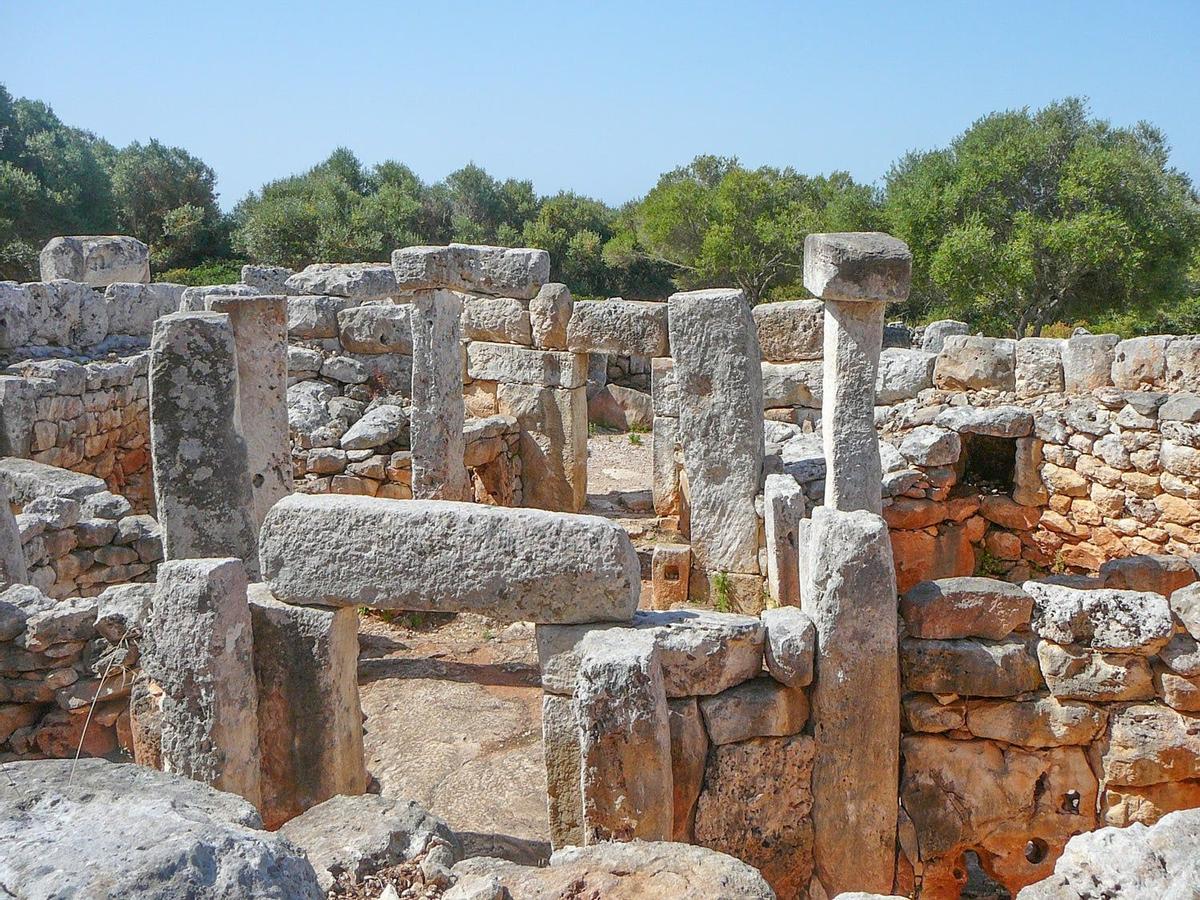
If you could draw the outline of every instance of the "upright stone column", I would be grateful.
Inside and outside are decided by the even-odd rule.
[[[693,588],[706,585],[709,573],[758,574],[759,520],[753,503],[761,488],[763,460],[763,408],[760,353],[753,318],[741,290],[715,289],[673,294],[669,300],[669,334],[678,403],[678,426],[690,499],[690,532],[694,566],[700,571],[700,578],[693,579]]]
[[[145,673],[163,690],[161,717],[161,760],[164,771],[176,773],[240,795],[258,807],[261,803],[258,698],[252,662],[254,653],[245,568],[240,559],[193,559],[165,561],[159,568],[150,624],[149,640],[143,643]]]
[[[233,331],[237,356],[239,419],[248,457],[255,525],[259,527],[272,505],[293,491],[293,480],[286,396],[287,382],[287,302],[284,296],[239,297],[210,295],[205,299],[208,310],[229,315]]]
[[[462,300],[456,293],[448,290],[419,290],[414,294],[411,321],[413,344],[412,407],[411,425],[412,493],[414,499],[434,499],[464,501],[470,499],[469,483],[464,461],[465,446],[464,437],[463,368],[461,330]]]
[[[20,533],[11,509],[9,492],[6,484],[0,481],[0,591],[14,584],[24,584],[28,582],[28,573]]]
[[[846,512],[819,506],[801,529],[803,606],[816,627],[815,679],[811,694],[813,732],[816,748],[812,785],[813,800],[814,852],[817,874],[828,896],[847,891],[890,893],[894,874],[898,795],[900,690],[897,651],[896,587],[888,528],[882,518],[864,511]]]
[[[864,509],[880,515],[882,470],[874,421],[875,390],[886,302],[906,299],[911,281],[911,254],[906,244],[882,232],[810,234],[805,240],[804,285],[810,292],[825,302],[822,423],[823,442],[827,466],[825,506],[846,511]]]
[[[151,346],[149,380],[151,443],[157,516],[163,532],[164,555],[169,560],[236,556],[245,561],[250,577],[258,577],[257,543],[251,482],[246,450],[238,419],[238,377],[235,341],[229,315],[206,312],[169,314],[155,321]]]
[[[795,478],[789,475],[772,474],[767,476],[764,485],[764,526],[766,546],[768,591],[775,604],[782,606],[798,606],[800,601],[798,526],[806,511],[807,505],[803,490]]]

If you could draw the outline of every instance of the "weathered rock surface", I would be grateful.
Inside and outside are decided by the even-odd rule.
[[[10,492],[6,483],[0,480],[0,591],[14,584],[27,584],[28,577],[27,566],[22,547],[21,535],[11,509],[9,500]]]
[[[1084,703],[1043,696],[1036,699],[1019,701],[1001,700],[972,700],[966,706],[966,727],[976,737],[993,739],[1032,748],[1088,744],[1098,736],[1106,723],[1106,715],[1102,708]]]
[[[691,697],[668,700],[674,813],[673,840],[691,843],[694,837],[694,820],[696,804],[703,784],[707,757],[710,745],[697,700]]]
[[[983,697],[1006,697],[1037,689],[1043,684],[1037,661],[1026,642],[1019,639],[988,641],[974,639],[930,640],[908,638],[900,643],[900,660],[905,688],[937,694],[954,694]]]
[[[946,337],[953,335],[966,335],[970,333],[970,327],[968,323],[955,320],[938,320],[926,326],[923,333],[921,349],[934,353],[940,353],[943,348]]]
[[[585,506],[587,490],[587,459],[588,413],[585,386],[568,390],[502,383],[497,387],[497,405],[499,414],[514,416],[521,430],[519,448],[522,464],[523,505],[542,509],[576,512]]]
[[[340,310],[336,314],[340,342],[343,349],[353,353],[389,353],[412,354],[412,338],[410,320],[412,306],[408,304],[374,303]]]
[[[1013,630],[1029,622],[1033,599],[1019,586],[988,578],[974,577],[958,577],[922,582],[902,595],[899,607],[911,637],[930,639],[946,639],[975,637],[998,640],[1008,636]]]
[[[1200,778],[1200,716],[1181,713],[1157,704],[1136,704],[1113,710],[1109,717],[1110,726],[1099,747],[1102,772],[1108,783],[1138,786]]]
[[[132,236],[76,236],[51,238],[39,254],[40,280],[44,282],[65,279],[101,288],[117,282],[146,283],[150,282],[149,247]]]
[[[1038,663],[1050,692],[1057,698],[1099,701],[1125,701],[1151,699],[1154,695],[1150,669],[1145,656],[1124,654],[1104,653],[1086,648],[1063,646],[1050,641],[1040,641],[1037,649]]]
[[[711,742],[716,745],[730,744],[758,737],[778,737],[796,734],[803,728],[808,716],[808,702],[802,689],[787,687],[770,678],[757,678],[732,687],[719,694],[701,699],[700,706]]]
[[[392,256],[392,267],[399,288],[406,290],[446,288],[453,290],[529,300],[536,295],[540,287],[549,281],[550,259],[546,250],[458,244],[446,246],[417,246],[395,250]]]
[[[515,345],[473,340],[467,347],[467,374],[474,379],[552,388],[572,389],[585,386],[587,378],[586,356],[579,353],[532,349]]]
[[[567,327],[573,311],[573,298],[567,286],[559,283],[550,283],[542,286],[535,297],[529,303],[532,343],[536,348],[562,350],[566,349]]]
[[[944,390],[971,390],[988,389],[1011,391],[1015,390],[1015,342],[1010,339],[991,338],[966,335],[952,335],[946,337],[935,367],[934,378],[935,386]]]
[[[816,636],[816,629],[808,613],[796,607],[786,607],[764,610],[761,619],[766,630],[765,663],[769,674],[778,681],[790,687],[805,687],[812,681]]]
[[[1164,647],[1175,631],[1166,597],[1156,593],[1110,590],[1079,590],[1059,585],[1031,581],[1024,584],[1024,589],[1033,599],[1032,629],[1041,637],[1062,644],[1075,644],[1097,650],[1151,655]]]
[[[303,850],[316,872],[321,888],[328,891],[337,876],[344,874],[350,883],[360,884],[364,877],[386,867],[410,860],[422,853],[447,869],[461,858],[462,850],[459,839],[442,820],[432,815],[415,802],[374,795],[332,797],[285,824],[278,833]]]
[[[670,356],[668,333],[668,309],[665,303],[612,299],[593,302],[575,302],[567,328],[567,349],[577,353],[604,353],[658,357]]]
[[[288,292],[297,295],[325,295],[349,298],[359,303],[367,301],[385,299],[396,294],[398,290],[391,268],[387,263],[316,263],[287,278],[285,284]]]
[[[594,621],[630,621],[640,592],[639,563],[628,536],[620,526],[601,518],[439,501],[391,501],[366,497],[292,495],[276,505],[265,521],[260,535],[264,577],[276,597],[292,603],[437,611],[478,610],[496,618],[564,624]]]
[[[462,401],[461,297],[451,290],[422,291],[414,296],[411,320],[413,348],[411,435],[412,496],[420,500],[466,501],[470,495],[470,482],[464,463],[465,444],[463,434],[465,411]]]
[[[899,447],[900,453],[912,464],[922,466],[944,466],[957,462],[961,452],[961,439],[955,431],[932,425],[924,425],[913,429],[905,436]]]
[[[804,360],[819,360],[822,354],[824,311],[823,304],[818,300],[796,300],[757,304],[752,311],[763,359],[774,362],[788,362]]]
[[[4,767],[11,789],[0,792],[0,882],[27,897],[84,897],[111,900],[134,897],[161,900],[180,898],[319,900],[325,896],[311,865],[287,838],[261,830],[261,821],[252,804],[187,778],[168,775],[139,765],[116,765],[102,760],[15,762]]]
[[[810,234],[805,238],[803,279],[805,287],[815,296],[825,301],[873,301],[894,302],[906,299],[910,288],[912,260],[911,252],[905,243],[889,235],[878,232]]]
[[[547,807],[552,847],[559,848],[569,845],[582,845],[584,840],[581,783],[579,731],[576,723],[572,698],[545,692],[542,697],[542,731],[546,770],[547,794]]]
[[[765,632],[761,622],[750,616],[687,609],[638,613],[634,623],[638,629],[653,629],[662,667],[665,689],[669,697],[718,694],[735,685],[757,676],[761,670]]]
[[[921,350],[898,348],[885,348],[880,354],[876,387],[876,403],[889,404],[916,398],[921,391],[932,387],[934,366],[937,358],[936,354]]]

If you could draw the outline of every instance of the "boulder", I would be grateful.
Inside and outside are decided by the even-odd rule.
[[[1032,629],[1041,637],[1060,644],[1075,644],[1097,650],[1152,655],[1166,645],[1175,630],[1166,598],[1157,593],[1113,590],[1080,590],[1060,585],[1029,581],[1022,586],[1033,599]]]
[[[473,610],[502,619],[560,624],[632,619],[640,589],[640,567],[628,535],[620,526],[601,518],[443,501],[393,501],[367,497],[293,495],[277,503],[262,526],[260,541],[264,577],[277,598],[293,603],[342,606],[361,605],[404,610],[453,611]]]
[[[1019,586],[993,579],[977,577],[957,577],[923,582],[906,592],[901,598],[899,607],[911,637],[930,639],[947,639],[975,637],[997,640],[1007,637],[1011,632],[1029,622],[1033,604],[1032,598]]]
[[[134,237],[111,235],[107,236],[76,236],[51,238],[39,254],[40,280],[44,282],[65,279],[101,288],[116,282],[150,283],[149,247]]]
[[[15,886],[23,897],[85,897],[107,900],[130,897],[163,899],[188,897],[239,900],[249,897],[283,900],[321,900],[325,897],[313,868],[300,850],[282,836],[261,830],[261,820],[251,803],[192,780],[132,764],[114,764],[98,759],[15,762],[4,766],[9,789],[0,793],[0,883]]]
[[[965,335],[952,335],[945,338],[943,348],[939,354],[934,373],[934,385],[942,390],[957,391],[988,389],[1012,392],[1015,388],[1015,340]]]

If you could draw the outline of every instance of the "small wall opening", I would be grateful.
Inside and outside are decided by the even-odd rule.
[[[962,449],[956,469],[960,491],[977,493],[982,495],[995,494],[1011,495],[1014,489],[1016,462],[1016,439],[974,434],[962,434]]]

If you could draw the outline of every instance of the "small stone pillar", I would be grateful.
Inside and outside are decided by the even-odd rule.
[[[28,584],[28,572],[19,530],[14,516],[11,510],[9,490],[5,483],[0,482],[0,591],[14,584]]]
[[[820,506],[800,526],[802,607],[816,627],[816,655],[811,717],[816,750],[812,781],[814,848],[817,875],[830,898],[844,891],[890,892],[894,875],[899,767],[899,724],[900,692],[897,647],[897,597],[889,531],[883,519],[866,511],[847,512]]]
[[[875,390],[886,302],[906,299],[911,281],[911,254],[906,244],[882,232],[809,234],[805,241],[803,285],[825,303],[822,423],[823,442],[827,466],[825,506],[846,511],[863,509],[880,515],[882,471],[874,418]]]
[[[240,795],[258,807],[261,803],[258,696],[252,663],[254,653],[245,567],[240,559],[191,559],[165,561],[159,567],[148,638],[143,644],[145,673],[162,689],[161,726],[161,760],[163,771],[176,773]]]
[[[263,583],[250,586],[249,608],[254,638],[254,671],[259,699],[258,724],[262,761],[262,815],[267,828],[274,828],[334,795],[362,795],[367,788],[361,707],[357,682],[358,620],[356,607],[334,608],[292,605],[277,600]]]
[[[461,326],[462,300],[451,290],[419,290],[414,294],[411,321],[413,343],[411,441],[413,499],[470,500],[470,486],[464,462],[465,446],[463,435],[464,422],[462,336]]]
[[[798,526],[806,511],[807,505],[803,490],[795,478],[789,475],[771,474],[766,477],[764,488],[764,527],[766,547],[768,594],[777,606],[798,606],[800,602]]]
[[[286,394],[287,386],[287,302],[284,296],[259,296],[249,297],[208,295],[205,302],[209,310],[229,316],[234,336],[237,358],[239,407],[238,416],[247,451],[255,525],[260,526],[271,506],[294,490]]]
[[[149,369],[150,424],[156,510],[163,534],[164,556],[169,560],[236,556],[245,561],[250,577],[258,577],[257,543],[251,482],[246,448],[238,419],[238,373],[234,334],[229,315],[208,312],[169,314],[154,323]]]

